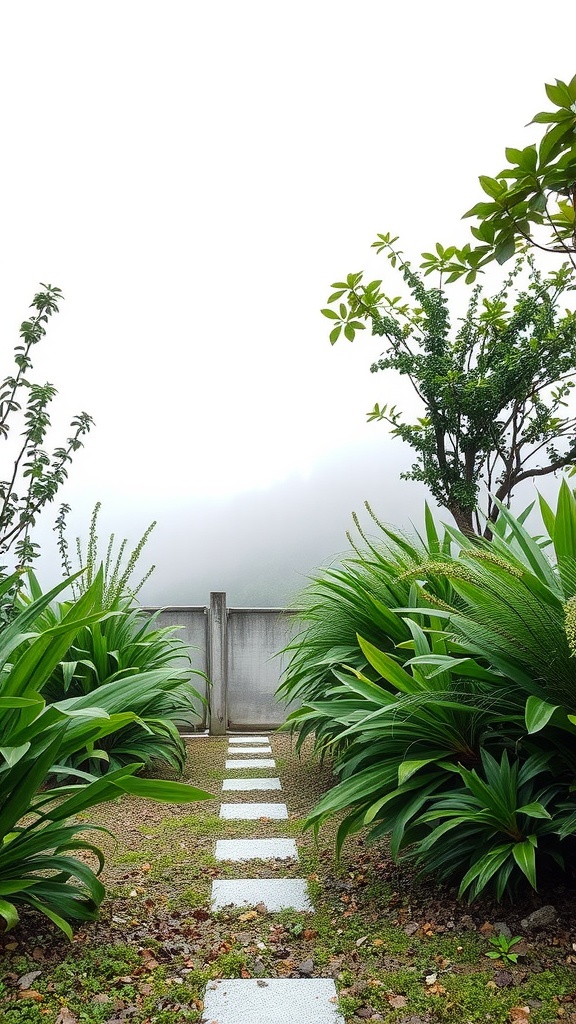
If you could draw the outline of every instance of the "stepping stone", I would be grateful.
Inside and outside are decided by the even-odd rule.
[[[215,856],[217,860],[244,861],[254,859],[267,859],[271,858],[299,860],[296,842],[292,839],[276,838],[278,839],[254,839],[220,840],[216,842]]]
[[[344,1024],[344,1019],[337,1010],[338,997],[333,979],[289,979],[281,978],[253,979],[225,979],[213,981],[208,984],[205,992],[203,1018],[207,1021],[216,1021],[220,1024],[286,1024],[287,1019],[292,1024]]]
[[[269,744],[269,737],[265,736],[251,736],[244,735],[240,736],[229,736],[228,739],[230,744]]]
[[[212,904],[214,911],[230,905],[241,907],[253,907],[260,903],[264,904],[269,912],[275,912],[285,909],[310,912],[313,908],[308,895],[305,879],[217,879],[212,882]],[[244,1022],[249,1018],[243,1017]]]
[[[223,791],[240,791],[263,790],[281,790],[280,778],[271,778],[237,779],[224,779],[222,787]]]
[[[244,759],[227,759],[225,762],[225,768],[228,769],[265,768],[275,768],[276,764],[275,760],[271,758],[262,758],[258,759],[254,758],[246,758]]]
[[[241,746],[237,747],[229,746],[228,751],[228,755],[235,756],[249,754],[271,754],[272,750],[270,746]]]
[[[222,803],[220,809],[220,818],[231,820],[257,820],[264,817],[279,820],[288,820],[288,812],[286,804],[276,803],[249,803]]]

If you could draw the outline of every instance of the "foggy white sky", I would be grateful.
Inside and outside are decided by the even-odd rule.
[[[538,129],[522,127],[546,102],[544,82],[573,76],[576,11],[573,2],[556,1],[549,32],[540,31],[540,7],[530,2],[382,2],[216,0],[101,0],[98,4],[68,0],[29,0],[0,11],[0,88],[3,97],[0,244],[0,330],[5,375],[18,328],[39,281],[60,285],[67,298],[36,361],[34,379],[47,379],[60,390],[52,418],[63,434],[73,413],[86,408],[98,424],[74,462],[63,499],[73,505],[72,531],[84,530],[94,501],[103,500],[102,530],[136,539],[151,519],[159,519],[149,558],[164,561],[146,592],[149,600],[169,601],[170,579],[186,575],[173,600],[196,603],[199,576],[213,590],[230,586],[222,552],[236,550],[238,574],[249,574],[259,551],[272,570],[272,546],[261,548],[264,534],[296,554],[290,564],[302,572],[344,546],[349,513],[369,497],[383,519],[418,517],[422,492],[396,478],[408,451],[386,440],[384,426],[366,425],[364,413],[386,396],[385,381],[368,373],[379,343],[367,336],[329,349],[326,321],[319,314],[333,280],[362,267],[382,277],[386,264],[369,250],[376,232],[391,229],[414,258],[437,240],[463,242],[469,229],[459,218],[479,197],[478,174],[499,171],[505,146],[527,145]],[[305,508],[313,497],[319,514],[313,528]],[[289,495],[295,503],[287,522],[283,516]],[[221,546],[214,535],[215,521],[223,532]]]

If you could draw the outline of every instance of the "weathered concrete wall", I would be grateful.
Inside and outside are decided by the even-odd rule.
[[[189,606],[163,608],[157,619],[159,626],[178,625],[182,627],[176,635],[197,649],[192,654],[192,667],[205,673],[211,682],[207,688],[201,676],[191,676],[191,682],[208,702],[207,710],[197,703],[198,716],[191,713],[186,724],[195,729],[209,727],[211,734],[223,734],[228,729],[272,728],[282,724],[291,708],[277,703],[275,695],[287,658],[279,653],[295,635],[299,627],[298,614],[295,610],[263,608],[226,608],[226,594],[212,593],[209,607]]]
[[[190,606],[178,607],[162,608],[156,620],[158,628],[178,626],[175,636],[182,640],[193,648],[190,662],[186,659],[179,659],[178,665],[184,669],[200,671],[205,676],[190,673],[190,681],[206,702],[208,697],[206,680],[207,668],[207,629],[208,625],[207,608],[200,606]],[[197,730],[206,728],[207,716],[207,705],[195,700],[192,712],[180,724]]]
[[[228,610],[228,727],[232,729],[253,728],[266,728],[282,724],[286,717],[287,708],[276,701],[275,694],[286,660],[285,656],[278,654],[295,635],[297,624],[297,614],[281,609],[246,609],[239,608]]]

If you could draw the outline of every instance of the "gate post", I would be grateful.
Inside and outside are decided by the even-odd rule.
[[[227,652],[227,621],[226,592],[211,592],[210,597],[208,632],[208,674],[211,684],[209,706],[209,735],[225,735],[228,723],[227,704],[228,663]]]

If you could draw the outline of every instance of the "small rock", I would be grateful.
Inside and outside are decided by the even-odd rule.
[[[257,977],[262,977],[266,970],[264,962],[260,958],[256,958],[253,963],[252,968],[253,974]]]
[[[418,930],[419,926],[417,922],[409,922],[404,928],[404,933],[409,936],[414,935]]]
[[[514,981],[513,976],[509,971],[500,970],[495,973],[494,978],[495,983],[498,988],[504,988],[508,987],[512,985]]]
[[[361,1018],[366,1019],[371,1019],[375,1011],[371,1006],[360,1007],[356,1012],[356,1015]]]
[[[18,985],[21,990],[25,990],[30,989],[32,982],[38,978],[42,973],[41,969],[40,970],[32,971],[18,978]]]
[[[298,965],[298,970],[299,974],[305,977],[309,977],[313,974],[314,966],[314,961],[310,958],[308,958]]]
[[[471,916],[469,915],[464,915],[460,920],[460,926],[463,930],[468,931],[476,930],[476,926]]]
[[[260,903],[256,904],[255,909],[256,910],[258,914],[263,915],[267,914],[267,908],[265,904],[262,902],[258,902]]]
[[[555,907],[551,905],[545,905],[536,910],[521,921],[521,927],[525,930],[530,931],[544,928],[555,923],[557,919],[557,912]]]
[[[98,993],[92,998],[92,1003],[103,1004],[112,1002],[112,998],[108,995],[104,993]]]
[[[494,930],[498,936],[500,935],[508,939],[512,938],[512,933],[510,929],[505,922],[498,921],[494,923]]]

